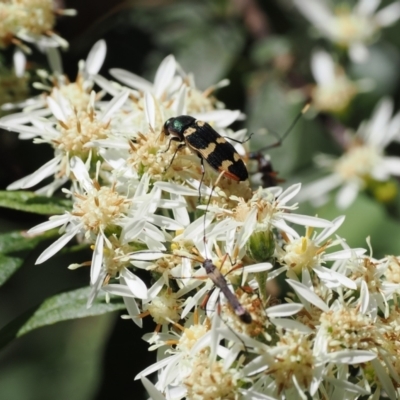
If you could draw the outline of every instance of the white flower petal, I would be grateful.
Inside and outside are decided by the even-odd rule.
[[[221,110],[214,110],[203,113],[194,113],[193,116],[197,119],[210,123],[214,124],[216,128],[224,128],[230,125],[234,122],[239,118],[241,114],[240,110],[232,110],[225,109]]]
[[[368,287],[365,281],[361,281],[360,294],[360,311],[362,314],[366,314],[369,308],[370,298]]]
[[[262,355],[256,357],[243,367],[242,374],[244,376],[250,376],[263,371],[268,368],[269,365],[273,365],[275,361],[273,357],[267,353],[263,353]]]
[[[331,353],[326,354],[327,361],[340,364],[347,364],[352,365],[364,363],[374,359],[378,356],[371,351],[359,350],[342,350],[344,351],[339,351]]]
[[[269,270],[273,268],[273,266],[271,263],[263,262],[265,263],[260,263],[247,266],[244,267],[246,271],[246,273],[256,273],[265,271]]]
[[[363,43],[359,42],[354,42],[350,45],[349,50],[349,55],[353,62],[358,63],[365,63],[368,59],[369,55],[369,51],[368,49]]]
[[[390,376],[382,365],[380,361],[377,359],[372,359],[371,364],[380,382],[385,393],[391,400],[395,400],[398,399],[398,393],[397,393],[395,388],[394,388],[392,380]]]
[[[320,50],[313,52],[311,60],[311,69],[315,80],[317,84],[322,86],[326,85],[331,85],[335,83],[336,79],[335,69],[335,65],[331,56],[325,51]]]
[[[69,214],[66,214],[62,215],[52,216],[49,221],[44,222],[33,227],[26,232],[29,234],[37,234],[55,228],[64,224],[68,222],[71,216]]]
[[[315,239],[315,243],[318,245],[322,243],[323,242],[337,230],[341,226],[345,219],[345,216],[340,216],[338,217],[332,221],[332,226],[326,228],[319,233]]]
[[[123,299],[128,312],[132,320],[138,327],[142,328],[143,324],[142,318],[138,317],[140,313],[140,311],[135,299],[123,295]],[[125,284],[125,279],[122,277],[120,277],[120,282],[123,287]]]
[[[63,110],[60,106],[52,97],[48,96],[46,100],[49,107],[56,119],[65,123],[66,125],[67,121],[67,117]]]
[[[160,99],[166,90],[171,83],[176,70],[176,63],[175,59],[173,55],[169,55],[162,61],[156,73],[154,80],[154,92],[156,97]]]
[[[334,18],[331,12],[328,8],[325,3],[319,0],[293,0],[293,2],[303,15],[307,18],[319,29],[326,35],[330,38],[332,35],[332,27],[334,22]]]
[[[314,272],[317,274],[320,279],[325,281],[328,282],[332,282],[333,284],[338,283],[342,286],[352,290],[356,290],[357,288],[357,284],[353,280],[348,278],[340,273],[328,268],[320,266],[321,267],[317,267],[313,268]]]
[[[151,215],[147,217],[148,221],[162,228],[169,230],[178,230],[184,228],[184,226],[182,225],[177,221],[171,218],[159,215]]]
[[[96,75],[92,76],[93,81],[102,89],[113,96],[115,96],[119,94],[120,93],[120,89],[113,84],[114,83],[110,81],[103,77],[99,75]]]
[[[239,391],[244,397],[243,396],[244,399],[253,400],[276,400],[276,396],[272,397],[265,394],[260,393],[252,389],[248,390],[240,388]]]
[[[108,104],[108,105],[101,118],[101,121],[105,123],[109,121],[113,114],[121,108],[127,99],[129,95],[129,90],[125,90],[121,92],[111,100]]]
[[[187,240],[194,240],[199,241],[200,237],[202,241],[206,229],[211,223],[214,217],[210,214],[205,214],[205,215],[200,218],[199,218],[189,225],[185,230],[184,234],[184,238]]]
[[[355,5],[354,9],[354,13],[357,14],[364,16],[369,16],[373,15],[381,2],[381,0],[359,0],[357,4]]]
[[[25,189],[34,186],[46,178],[56,173],[57,172],[57,168],[61,160],[57,157],[52,159],[46,163],[37,170],[31,174],[19,180],[14,182],[7,187],[8,190]]]
[[[141,233],[146,223],[146,220],[142,219],[138,220],[139,219],[132,219],[124,226],[121,233],[121,237],[120,239],[122,243],[126,243],[131,241],[138,237]]]
[[[311,183],[304,185],[297,197],[297,201],[302,201],[317,198],[319,198],[328,192],[329,192],[342,184],[343,180],[339,175],[335,174],[331,174],[327,176],[317,180]]]
[[[22,127],[23,124],[31,123],[32,118],[36,117],[38,118],[45,117],[51,114],[47,108],[41,110],[32,111],[28,113],[26,112],[21,112],[8,115],[4,116],[0,118],[0,123],[2,128],[7,129],[16,125],[20,125]]]
[[[110,75],[122,82],[128,86],[144,92],[153,90],[153,86],[150,82],[143,78],[135,74],[125,70],[116,68],[114,68],[109,70]]]
[[[376,13],[374,18],[377,24],[383,27],[389,26],[396,22],[400,17],[400,2],[396,1],[382,9]]]
[[[140,378],[143,385],[150,396],[151,399],[154,400],[166,400],[166,399],[162,394],[146,377],[143,376]]]
[[[338,387],[350,392],[350,393],[354,393],[358,395],[369,395],[370,391],[360,386],[361,385],[351,383],[342,379],[336,379],[328,377],[325,377],[324,380],[325,380],[335,387]]]
[[[172,213],[173,211],[174,218],[180,225],[185,227],[189,225],[190,223],[190,219],[187,208],[187,204],[184,197],[183,196],[172,193],[170,194],[171,200],[176,201],[177,204],[172,208]],[[181,207],[178,205],[182,203]],[[162,204],[159,206],[162,207]]]
[[[26,60],[26,58],[23,52],[19,50],[16,50],[13,55],[13,60],[15,75],[18,77],[23,77],[25,72]]]
[[[134,295],[136,297],[140,299],[145,299],[147,296],[147,288],[144,282],[138,277],[130,271],[128,269],[124,268],[121,272],[121,276],[125,279],[126,284]]]
[[[155,104],[153,96],[148,92],[146,92],[145,95],[144,103],[145,113],[146,119],[149,125],[151,130],[154,131],[155,129]]]
[[[146,376],[163,368],[168,365],[173,364],[174,364],[179,361],[179,359],[183,356],[180,354],[177,354],[170,356],[163,359],[153,364],[146,368],[134,377],[134,380],[140,379],[142,377]]]
[[[127,285],[123,284],[108,284],[104,286],[102,286],[102,291],[104,291],[111,294],[123,297],[134,298],[135,296]]]
[[[95,245],[93,253],[90,274],[90,278],[92,286],[96,282],[97,282],[100,272],[102,264],[103,258],[104,238],[100,231],[100,233],[97,236]]]
[[[388,98],[382,98],[376,106],[364,132],[364,136],[369,145],[376,146],[380,146],[382,141],[386,135],[383,135],[381,132],[386,130],[391,118],[393,111],[393,101]]]
[[[289,187],[285,190],[278,196],[277,201],[280,205],[284,205],[290,200],[297,195],[301,188],[301,183],[297,183],[299,184],[295,184]]]
[[[295,290],[295,292],[305,299],[310,303],[314,305],[318,308],[325,312],[329,312],[329,308],[326,304],[318,295],[313,292],[307,287],[301,283],[291,279],[287,279],[288,284]]]
[[[354,201],[358,194],[360,187],[360,185],[358,181],[351,181],[346,184],[340,188],[336,196],[336,204],[339,209],[345,209],[349,207]]]
[[[332,226],[332,222],[321,218],[310,216],[298,214],[290,213],[285,213],[282,217],[287,221],[298,224],[306,226],[317,227],[323,228],[330,227]]]
[[[89,75],[96,75],[100,70],[102,66],[106,56],[107,48],[105,40],[101,39],[95,43],[89,52],[86,61],[86,70]]]
[[[332,261],[349,259],[355,255],[358,257],[366,253],[366,249],[360,248],[352,248],[354,249],[350,249],[342,250],[324,255],[323,257],[324,261]]]
[[[185,196],[198,196],[198,191],[181,185],[172,184],[167,182],[161,182],[159,181],[154,183],[154,186],[158,187],[164,191],[168,192],[169,193],[173,193]]]
[[[173,106],[175,113],[175,115],[179,116],[180,115],[187,115],[186,104],[187,86],[181,86],[177,97],[174,102],[174,106]]]
[[[35,264],[40,264],[44,262],[50,258],[60,250],[76,235],[80,228],[80,226],[78,225],[62,236],[45,250],[44,250],[38,258]]]
[[[302,309],[305,307],[302,304],[298,303],[287,303],[269,307],[266,309],[266,313],[269,318],[273,318],[286,317],[291,316],[297,313]]]
[[[74,156],[70,161],[70,168],[76,178],[85,190],[86,192],[90,192],[93,188],[93,185],[86,167],[81,158]]]
[[[400,157],[396,157],[392,156],[393,157],[384,157],[382,161],[383,167],[386,171],[392,175],[396,176],[400,176]]]
[[[272,225],[279,230],[280,230],[287,233],[296,239],[299,238],[299,234],[283,220],[280,220],[276,221],[272,221]]]
[[[165,256],[165,252],[159,252],[151,250],[145,250],[141,251],[133,252],[129,254],[129,258],[133,260],[146,261],[152,261],[161,258]]]

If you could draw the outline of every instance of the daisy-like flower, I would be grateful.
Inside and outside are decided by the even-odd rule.
[[[364,189],[370,189],[375,197],[384,201],[389,201],[393,196],[393,188],[389,185],[386,191],[381,184],[389,181],[391,175],[398,176],[400,172],[400,158],[392,156],[385,156],[384,151],[385,147],[398,136],[400,129],[400,112],[392,117],[393,104],[390,99],[384,98],[377,105],[370,120],[362,123],[355,134],[347,136],[346,152],[338,158],[322,155],[317,158],[317,163],[333,172],[329,175],[305,186],[297,198],[301,201],[308,199],[317,204],[321,204],[327,200],[327,193],[336,188],[340,188],[336,196],[336,203],[337,207],[344,209],[350,206],[357,196],[358,192]]]
[[[136,297],[143,298],[147,297],[146,288],[143,282],[126,269],[131,266],[129,254],[135,250],[134,243],[138,246],[154,246],[158,243],[158,248],[164,248],[160,240],[164,241],[164,234],[151,223],[163,223],[163,219],[152,220],[152,216],[159,204],[161,191],[155,188],[148,194],[149,179],[144,176],[132,199],[118,193],[114,187],[100,186],[97,180],[93,182],[89,177],[86,167],[80,159],[76,157],[71,160],[71,170],[82,189],[68,193],[74,197],[74,204],[72,212],[51,218],[48,222],[43,223],[31,229],[29,233],[35,234],[60,226],[65,233],[39,256],[37,264],[42,263],[58,252],[73,238],[77,235],[81,236],[88,242],[94,245],[93,257],[91,263],[91,278],[92,294],[89,299],[89,305],[103,284],[108,282],[111,278],[120,277]],[[113,293],[112,288],[108,288],[109,292]]]
[[[68,43],[53,31],[57,15],[75,15],[77,11],[58,8],[59,4],[51,0],[10,0],[1,2],[0,7],[1,22],[0,35],[0,46],[5,47],[12,43],[22,46],[19,39],[35,44],[40,48],[61,46],[68,47]]]
[[[129,92],[123,92],[117,97],[112,100],[100,115],[95,110],[95,95],[93,91],[87,110],[77,111],[73,109],[63,96],[59,94],[57,103],[50,97],[46,100],[57,122],[55,123],[51,120],[36,120],[31,118],[34,127],[12,124],[9,128],[21,132],[28,130],[30,134],[34,134],[40,137],[35,139],[37,143],[49,143],[55,148],[55,156],[35,172],[9,185],[8,189],[12,190],[33,187],[49,176],[54,176],[54,181],[37,192],[50,195],[70,178],[69,160],[75,156],[79,156],[82,160],[96,162],[98,157],[96,151],[90,145],[93,141],[110,136],[110,120],[114,112],[123,105],[128,96]]]
[[[89,104],[90,96],[94,83],[93,78],[99,71],[104,61],[106,53],[106,44],[104,40],[100,40],[93,45],[86,60],[81,60],[78,65],[78,73],[75,81],[70,81],[66,75],[63,75],[63,68],[61,60],[61,56],[57,48],[48,48],[46,52],[52,73],[42,70],[36,70],[39,80],[40,81],[32,83],[35,89],[42,91],[41,95],[26,100],[18,103],[5,103],[0,107],[5,110],[21,109],[25,112],[11,115],[7,118],[1,119],[0,123],[4,129],[10,128],[14,125],[27,124],[32,122],[30,118],[34,118],[51,115],[50,109],[48,108],[47,97],[51,96],[55,101],[59,101],[60,94],[68,102],[70,107],[77,110],[86,110]],[[31,138],[32,136],[27,135],[28,128],[26,128],[25,135],[21,134],[19,138],[24,139]],[[115,94],[120,93],[116,89]],[[21,70],[20,66],[17,70]]]
[[[373,315],[363,312],[362,308],[349,305],[345,305],[335,302],[329,310],[322,313],[320,317],[320,324],[315,340],[316,350],[320,356],[324,355],[330,362],[337,365],[346,364],[358,364],[363,372],[353,379],[358,385],[370,388],[370,392],[378,395],[381,389],[392,399],[397,398],[393,382],[398,386],[398,376],[392,364],[395,353],[385,344],[384,331],[390,332],[390,327],[385,327],[379,319],[375,320]]]
[[[335,113],[339,114],[347,109],[350,103],[356,94],[369,89],[366,80],[355,82],[350,80],[346,75],[345,71],[338,65],[334,61],[330,54],[321,50],[313,52],[311,59],[311,71],[317,84],[312,89],[311,95],[313,100],[312,104],[318,111]]]
[[[298,207],[297,203],[292,205],[286,204],[300,191],[301,185],[297,184],[284,190],[279,187],[266,188],[266,189],[259,188],[253,195],[251,199],[247,200],[236,196],[230,198],[238,204],[232,210],[211,206],[209,211],[214,213],[218,216],[225,216],[226,218],[237,222],[239,226],[243,227],[241,236],[238,240],[240,250],[237,256],[242,257],[247,251],[249,256],[258,262],[264,262],[272,256],[275,250],[275,242],[273,234],[274,229],[285,232],[292,235],[297,236],[296,231],[287,223],[293,223],[307,226],[322,227],[326,228],[331,226],[331,222],[323,219],[292,213]],[[234,224],[228,229],[236,229]]]
[[[346,248],[328,253],[329,248],[342,244],[344,242],[340,238],[334,239],[330,238],[342,224],[344,220],[344,216],[336,218],[332,223],[332,226],[324,229],[319,233],[313,232],[313,229],[307,227],[305,236],[293,236],[286,234],[282,234],[285,242],[283,248],[277,246],[275,255],[282,266],[270,273],[268,278],[271,279],[277,276],[284,271],[290,271],[289,276],[293,277],[293,273],[300,277],[305,269],[315,272],[321,281],[330,288],[340,288],[345,287],[353,289],[357,287],[355,283],[344,275],[324,266],[327,262],[339,260],[347,260],[354,256],[355,257],[363,255],[366,251],[365,249],[352,249]]]
[[[377,40],[381,29],[395,23],[400,17],[400,2],[396,1],[377,11],[381,0],[358,0],[357,4],[352,8],[350,4],[346,3],[339,4],[331,10],[327,0],[293,0],[294,4],[305,17],[318,29],[319,33],[340,47],[347,49],[352,60],[356,62],[365,62],[368,57],[368,50],[367,46]]]

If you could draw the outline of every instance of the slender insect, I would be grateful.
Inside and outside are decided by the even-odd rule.
[[[218,268],[214,265],[211,259],[205,259],[203,263],[203,267],[205,268],[207,275],[220,290],[223,293],[231,307],[232,307],[235,313],[242,322],[248,324],[252,323],[252,318],[250,314],[243,306],[239,301],[235,294],[231,291],[225,278],[221,273]]]
[[[168,147],[165,151],[169,149],[171,142],[175,141],[179,142],[177,149],[172,158],[170,165],[172,165],[178,150],[186,146],[200,158],[202,173],[201,184],[205,175],[204,166],[204,159],[215,171],[224,172],[224,176],[235,181],[244,181],[248,179],[248,172],[243,160],[232,145],[206,122],[198,120],[191,116],[182,115],[167,120],[164,124],[163,129],[163,133],[167,136],[171,135]],[[250,140],[251,135],[245,140],[246,141]]]
[[[243,306],[239,301],[235,294],[231,290],[224,275],[220,271],[213,263],[211,259],[207,258],[203,260],[202,264],[208,276],[212,281],[216,287],[218,287],[225,297],[239,319],[244,323],[248,324],[252,323],[252,318],[250,314]],[[203,233],[204,248],[207,249],[206,243],[205,226],[206,216],[208,208],[210,204],[211,198],[210,194],[204,216],[204,235]],[[222,171],[212,188],[211,195],[218,183],[221,178],[226,172]],[[225,261],[228,254],[226,254],[223,260],[222,265]]]

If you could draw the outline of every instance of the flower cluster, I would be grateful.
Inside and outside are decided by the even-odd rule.
[[[376,41],[382,28],[387,27],[395,23],[400,17],[400,1],[395,1],[385,7],[377,10],[382,0],[358,0],[357,4],[352,8],[349,3],[338,3],[336,7],[330,7],[328,0],[293,0],[294,4],[299,10],[314,26],[318,31],[321,36],[325,37],[341,48],[348,50],[350,57],[357,62],[365,62],[368,58],[368,45]]]
[[[90,306],[100,291],[123,297],[130,318],[141,327],[143,317],[151,316],[157,325],[156,332],[144,334],[144,338],[158,354],[158,361],[138,375],[153,398],[162,399],[312,398],[316,399],[342,397],[353,399],[372,394],[377,398],[381,392],[394,399],[399,395],[398,328],[399,312],[397,304],[400,280],[400,260],[394,256],[377,261],[362,248],[350,248],[337,231],[345,220],[343,216],[331,221],[295,213],[298,204],[292,201],[301,189],[299,185],[253,189],[249,180],[237,182],[211,168],[205,159],[204,171],[196,150],[164,136],[164,123],[171,117],[190,115],[207,122],[220,134],[241,141],[246,131],[234,132],[227,127],[242,116],[239,111],[227,110],[214,96],[215,90],[224,85],[224,81],[205,91],[198,90],[191,74],[185,73],[173,56],[166,57],[158,68],[153,83],[124,70],[112,69],[113,82],[98,74],[106,52],[105,41],[100,41],[93,47],[86,61],[79,64],[78,78],[72,83],[63,75],[43,76],[42,95],[29,101],[29,108],[0,119],[1,126],[19,133],[20,138],[48,144],[54,149],[54,157],[35,172],[11,185],[10,189],[30,188],[43,183],[36,192],[50,195],[60,188],[72,201],[72,209],[32,228],[28,233],[36,234],[58,227],[62,235],[39,256],[37,263],[45,262],[75,238],[93,249],[92,259],[71,265],[69,269],[90,266]],[[374,133],[384,120],[394,132],[396,122],[391,121],[391,104],[384,101],[369,124],[364,125],[353,145],[354,151],[362,140],[383,149],[389,140],[381,142]],[[275,278],[284,276],[289,289],[283,301],[274,287]],[[375,155],[385,167],[373,169],[375,177],[385,175],[390,162],[380,154]],[[151,274],[154,284],[149,288],[135,273],[139,269]],[[239,155],[246,159],[247,148],[232,141]],[[156,371],[158,378],[155,386],[146,379],[146,375]],[[302,226],[306,233],[303,237],[293,228],[293,224]],[[213,288],[212,294],[204,306],[204,300]]]
[[[0,13],[1,17],[0,34],[0,48],[6,47],[12,43],[22,47],[29,53],[29,49],[22,44],[20,40],[36,44],[39,48],[56,47],[60,46],[67,47],[68,43],[53,31],[55,20],[57,15],[75,15],[75,10],[69,10],[61,9],[56,3],[51,0],[9,0],[0,3]]]
[[[328,1],[310,0],[293,0],[296,9],[308,19],[319,34],[337,46],[328,52],[319,48],[312,51],[310,64],[315,83],[305,88],[306,94],[311,97],[314,113],[324,113],[326,118],[325,125],[343,152],[341,156],[336,158],[329,155],[318,155],[315,159],[317,165],[329,173],[325,176],[305,185],[298,198],[299,201],[310,200],[314,206],[320,206],[329,200],[328,193],[336,190],[336,206],[340,209],[346,209],[353,203],[359,193],[364,190],[381,203],[391,203],[397,195],[397,186],[393,181],[393,177],[399,177],[400,158],[385,155],[385,149],[390,143],[400,141],[400,113],[393,115],[393,101],[389,98],[383,98],[376,106],[369,120],[362,122],[356,132],[346,127],[340,120],[346,120],[354,99],[358,94],[375,89],[376,83],[369,78],[354,80],[349,76],[354,63],[365,63],[370,60],[369,46],[378,40],[382,28],[392,25],[400,19],[400,1],[395,1],[380,9],[381,1],[360,0],[353,6],[348,2],[340,2],[334,8]],[[348,50],[349,60],[342,56],[341,49]]]

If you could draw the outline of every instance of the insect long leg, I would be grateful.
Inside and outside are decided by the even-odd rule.
[[[186,146],[186,144],[184,143],[180,143],[177,148],[173,155],[173,156],[168,166],[165,171],[167,171],[171,166],[172,165],[175,158],[178,152],[181,148]],[[176,141],[180,139],[171,138],[169,143],[171,143],[172,140]],[[169,148],[169,145],[167,149],[166,152]]]
[[[199,194],[198,199],[198,203],[200,203],[201,199],[201,187],[203,183],[205,174],[204,159],[200,156],[199,155],[201,166],[201,178],[198,191]],[[210,198],[212,194],[211,192],[210,196]]]
[[[243,144],[249,141],[254,134],[253,132],[249,134],[248,137],[241,141],[227,136],[223,136],[223,137],[240,144]]]

